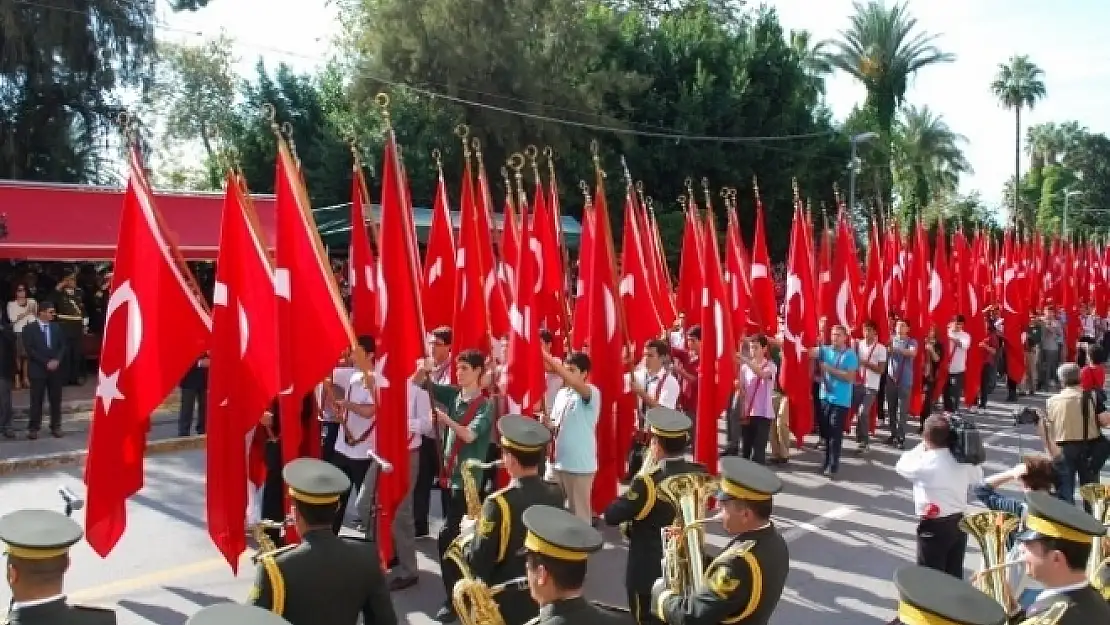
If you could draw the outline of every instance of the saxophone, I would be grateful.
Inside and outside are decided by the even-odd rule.
[[[496,602],[495,597],[506,591],[522,591],[528,589],[527,577],[518,577],[501,584],[490,587],[480,580],[471,578],[464,578],[455,583],[452,593],[452,603],[462,625],[506,625],[505,621]]]
[[[476,472],[502,465],[500,460],[487,463],[474,459],[469,459],[463,462],[460,473],[466,509],[465,517],[477,521],[481,514],[481,502]],[[473,531],[467,531],[459,534],[448,546],[443,555],[443,560],[453,562],[458,568],[462,577],[460,581],[475,580],[472,572],[466,561],[465,552],[474,535]]]
[[[1110,537],[1093,537],[1092,548],[1087,568],[1091,585],[1106,599],[1110,602],[1110,543]],[[1081,487],[1079,491],[1082,498],[1090,506],[1092,515],[1105,526],[1110,527],[1110,485],[1104,484],[1088,484]]]
[[[708,517],[708,501],[716,487],[717,480],[708,474],[700,473],[685,473],[667,477],[657,487],[659,493],[675,507],[675,520],[672,526],[663,530],[663,577],[670,589],[680,595],[694,594],[705,587],[703,554],[704,534],[703,526],[708,523],[719,521],[720,517]]]
[[[1008,614],[1013,614],[1018,607],[1014,593],[1007,580],[1006,572],[1009,567],[1006,562],[1007,551],[1006,544],[1008,537],[1020,525],[1020,519],[1008,513],[997,511],[986,511],[965,516],[958,525],[962,531],[975,538],[982,553],[983,567],[972,580],[974,586],[997,601]]]

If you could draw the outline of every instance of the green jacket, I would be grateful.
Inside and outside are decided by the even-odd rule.
[[[461,468],[467,460],[472,459],[485,463],[491,441],[494,416],[494,402],[481,394],[474,401],[484,402],[470,422],[468,427],[475,435],[475,439],[466,445],[457,440],[454,430],[449,428],[444,439],[443,457],[445,464],[450,462],[454,455],[455,460],[450,477],[450,489],[455,490],[462,490]],[[471,403],[462,399],[459,388],[452,385],[431,384],[430,389],[433,401],[446,407],[446,412],[457,423],[461,423],[468,412]],[[480,472],[475,472],[475,479],[480,481]],[[455,456],[456,447],[459,453]]]

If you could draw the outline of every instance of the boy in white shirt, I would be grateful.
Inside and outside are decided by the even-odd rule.
[[[331,462],[351,479],[351,488],[341,496],[333,530],[337,534],[342,526],[346,513],[346,506],[353,491],[356,496],[361,492],[367,473],[373,462],[367,455],[374,447],[374,432],[376,425],[375,379],[360,371],[352,374],[345,398],[337,398],[336,405],[340,420],[340,428]],[[373,366],[375,347],[373,337],[362,336],[357,340],[366,353],[368,365]]]
[[[857,342],[856,349],[859,361],[857,380],[853,388],[853,403],[856,413],[856,433],[857,451],[861,453],[866,452],[869,445],[871,421],[870,412],[877,397],[883,373],[887,367],[888,352],[885,346],[878,341],[877,324],[869,319],[864,323],[863,330],[864,338]]]
[[[971,346],[971,336],[964,329],[965,319],[963,315],[957,315],[948,328],[949,349],[949,362],[947,382],[944,388],[943,402],[945,411],[952,413],[956,412],[963,394],[968,350]]]

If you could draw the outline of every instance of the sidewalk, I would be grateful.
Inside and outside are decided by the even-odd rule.
[[[82,387],[65,387],[63,391],[62,420],[63,438],[53,438],[45,429],[36,440],[27,440],[26,433],[29,404],[29,393],[26,389],[13,392],[15,439],[0,438],[0,479],[18,472],[83,465],[87,450],[94,405],[95,383],[91,381]],[[202,448],[206,442],[203,436],[177,437],[178,394],[176,389],[151,417],[151,430],[148,436],[147,455]]]

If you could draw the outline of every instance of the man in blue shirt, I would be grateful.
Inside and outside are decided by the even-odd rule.
[[[888,381],[886,391],[890,431],[889,443],[901,450],[905,448],[905,437],[908,420],[909,398],[912,389],[914,360],[917,352],[917,343],[910,335],[910,328],[907,321],[900,319],[895,326],[896,334],[891,341],[887,366]]]
[[[835,476],[839,468],[845,421],[851,409],[853,390],[859,365],[859,360],[854,350],[849,347],[847,329],[841,325],[834,325],[831,331],[831,344],[809,349],[810,357],[816,359],[820,374],[820,391],[821,408],[818,418],[822,438],[826,440],[825,457],[822,474],[830,477]]]

